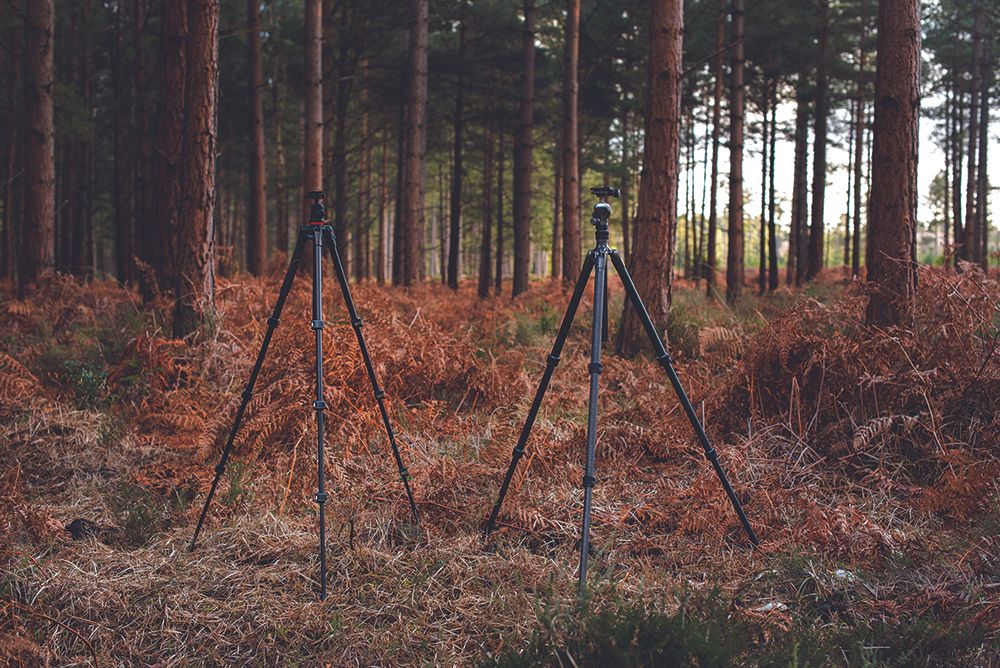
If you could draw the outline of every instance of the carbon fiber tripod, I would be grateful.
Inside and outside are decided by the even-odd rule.
[[[494,526],[518,463],[522,456],[541,403],[554,370],[560,360],[560,355],[591,273],[595,272],[594,302],[592,332],[592,357],[589,367],[590,379],[585,468],[583,477],[584,497],[579,569],[579,590],[581,597],[585,593],[589,551],[592,491],[596,483],[595,472],[598,384],[601,371],[601,346],[607,339],[607,278],[609,258],[623,283],[627,295],[638,315],[656,354],[656,358],[665,371],[681,404],[745,531],[755,546],[759,542],[722,468],[717,454],[710,442],[684,390],[668,353],[617,250],[608,247],[611,207],[607,200],[609,196],[620,197],[618,188],[591,188],[592,193],[600,197],[590,222],[595,226],[596,246],[587,255],[538,388],[513,453],[512,459],[502,483],[499,495],[485,528],[487,538]]]
[[[319,190],[308,193],[312,202],[309,222],[301,228],[296,244],[260,349],[246,386],[212,483],[188,550],[193,551],[218,484],[223,474],[245,411],[251,396],[283,307],[302,259],[307,240],[311,239],[314,246],[312,280],[312,317],[311,326],[315,333],[315,364],[316,386],[314,407],[317,431],[318,473],[318,490],[315,500],[319,506],[320,600],[326,599],[326,535],[324,507],[328,497],[325,488],[324,465],[324,412],[326,404],[323,398],[323,361],[322,264],[324,239],[331,256],[343,296],[381,415],[414,520],[419,518],[409,483],[409,475],[403,463],[384,401],[384,393],[378,382],[362,331],[362,320],[358,315],[350,291],[347,277],[337,249],[332,226],[326,224],[326,213],[323,201],[325,194]]]

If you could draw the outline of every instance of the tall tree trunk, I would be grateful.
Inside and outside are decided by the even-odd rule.
[[[556,280],[562,276],[562,232],[560,222],[562,211],[562,154],[557,143],[553,161],[554,165],[553,209],[552,238],[551,277]]]
[[[977,205],[977,150],[980,132],[979,121],[979,95],[981,88],[980,53],[981,47],[981,0],[972,0],[973,22],[973,41],[971,71],[972,75],[969,110],[968,163],[965,224],[962,258],[974,262],[978,260],[978,247],[979,243]]]
[[[498,147],[497,166],[497,229],[495,279],[495,292],[498,296],[502,291],[503,264],[504,252],[504,165],[504,135],[503,110],[501,109]]]
[[[817,58],[814,129],[813,178],[813,193],[811,223],[809,231],[808,264],[805,279],[810,281],[822,270],[824,259],[824,209],[827,159],[828,91],[827,71],[829,19],[829,0],[820,0],[820,29]]]
[[[766,247],[767,193],[769,154],[770,144],[769,140],[770,82],[765,80],[762,93],[762,117],[761,126],[762,130],[761,197],[761,210],[759,224],[759,249],[758,260],[759,264],[758,279],[758,293],[763,297],[767,288],[766,263]]]
[[[866,316],[868,324],[878,326],[906,326],[912,321],[913,293],[914,288],[911,258],[912,230],[916,223],[912,205],[916,187],[916,169],[915,130],[919,115],[920,9],[918,0],[881,0],[879,6],[877,48],[872,190],[868,240],[868,279],[870,283],[870,295]]]
[[[733,46],[731,50],[732,83],[730,95],[730,159],[728,241],[726,289],[726,302],[733,305],[741,295],[744,270],[743,195],[742,173],[744,108],[744,47],[743,43],[744,9],[743,0],[732,0]]]
[[[949,235],[951,224],[951,209],[952,157],[952,104],[952,90],[950,86],[946,90],[944,120],[945,124],[944,135],[944,150],[945,158],[943,174],[944,178],[943,229],[942,241],[943,259],[943,266],[948,268],[950,251]]]
[[[424,175],[426,136],[427,78],[428,0],[411,0],[411,17],[409,54],[410,58],[406,140],[407,144],[404,180],[403,228],[402,239],[404,247],[402,255],[404,263],[403,285],[412,286],[419,280],[423,271],[422,243],[424,224]]]
[[[533,152],[534,84],[535,72],[535,0],[525,0],[523,5],[524,23],[522,30],[522,56],[521,89],[518,132],[515,139],[513,223],[513,257],[512,296],[517,296],[528,289],[530,253]]]
[[[161,248],[158,254],[160,261],[156,274],[164,287],[173,288],[177,281],[177,257],[183,169],[182,164],[185,124],[185,105],[187,82],[188,9],[185,1],[163,3],[163,38],[160,69],[161,77],[159,115],[154,158],[153,199]],[[118,240],[118,264],[119,280],[127,283],[134,279],[132,262],[133,242],[131,222],[127,217],[118,221],[118,233],[124,236]],[[127,198],[119,197],[118,205],[123,205]]]
[[[567,9],[563,69],[563,113],[562,140],[563,162],[562,169],[563,187],[562,202],[563,252],[562,271],[563,279],[568,285],[575,282],[581,269],[581,225],[578,134],[579,130],[578,107],[578,85],[580,0],[567,0]]]
[[[716,48],[713,66],[714,86],[712,121],[712,160],[710,190],[710,200],[707,247],[706,277],[706,293],[711,300],[716,298],[717,251],[716,247],[718,220],[718,170],[721,127],[721,101],[723,89],[723,61],[726,14],[726,0],[718,0],[718,8],[716,24]]]
[[[392,229],[392,285],[403,285],[405,273],[405,257],[403,220],[405,203],[404,196],[405,174],[407,162],[406,155],[408,144],[406,137],[408,122],[408,109],[405,101],[401,101],[399,108],[396,156],[396,177],[394,207]]]
[[[952,157],[953,171],[952,175],[953,247],[953,266],[957,269],[963,256],[964,240],[962,187],[962,180],[964,149],[962,138],[962,131],[964,127],[964,97],[956,82],[953,92],[953,110],[954,115],[952,145]]]
[[[324,186],[323,168],[323,96],[322,47],[323,13],[322,0],[305,0],[305,83],[303,165],[304,171],[301,213],[300,221],[308,221],[309,211],[309,202],[306,196],[308,192],[322,190]],[[311,258],[311,246],[307,251]],[[301,266],[305,267],[307,263],[303,262]]]
[[[215,194],[215,177],[219,0],[189,0],[188,15],[188,53],[185,98],[185,138],[182,166],[183,191],[177,237],[179,246],[173,331],[176,337],[184,337],[193,332],[210,318],[214,309],[214,259],[213,236]]]
[[[854,141],[848,141],[849,159],[847,172],[848,180],[845,194],[846,204],[844,216],[844,241],[842,266],[844,270],[845,277],[849,276],[851,236],[852,200],[853,189],[851,179],[856,162],[860,163],[856,156]],[[856,119],[859,100],[851,100],[850,112],[851,124]],[[848,128],[850,134],[854,129],[849,123]]]
[[[52,0],[33,0],[28,2],[24,17],[25,27],[25,119],[24,148],[23,245],[24,270],[21,276],[22,286],[35,280],[44,271],[53,267],[55,260],[55,173],[53,107],[54,71],[53,41],[54,31],[54,8]]]
[[[769,279],[768,284],[769,292],[778,289],[779,281],[776,230],[776,211],[775,164],[777,133],[778,81],[772,83],[771,93],[770,152],[768,198],[769,202],[768,221],[768,231]]]
[[[987,169],[990,121],[989,110],[992,77],[988,71],[983,78],[980,94],[979,125],[980,129],[977,184],[977,227],[980,237],[975,245],[977,253],[977,261],[985,270],[988,265],[988,231],[989,227],[988,210],[990,192]],[[992,38],[989,38],[989,45],[988,52],[992,51]],[[991,62],[992,58],[986,58],[984,62]]]
[[[854,152],[855,156],[853,180],[853,200],[853,240],[851,262],[851,275],[855,277],[860,276],[860,235],[862,165],[866,152],[864,144],[864,130],[866,115],[865,108],[866,106],[864,92],[865,44],[863,33],[859,54],[859,69],[856,94],[857,102],[855,123]]]
[[[809,105],[804,80],[800,77],[796,95],[797,101],[793,179],[792,216],[790,238],[789,265],[794,271],[789,271],[789,284],[793,279],[796,286],[801,286],[807,270],[808,262],[808,184],[807,180],[808,148],[808,127],[810,115]]]
[[[453,123],[453,153],[454,157],[450,201],[450,225],[448,255],[448,286],[457,291],[460,271],[459,256],[461,236],[461,219],[463,175],[462,153],[463,147],[464,105],[464,73],[466,28],[463,20],[459,23],[459,48],[457,61],[459,69],[457,81],[455,103],[455,115]]]
[[[378,229],[378,239],[375,269],[376,280],[379,286],[386,284],[386,266],[388,243],[387,235],[388,173],[388,133],[384,130],[381,137],[380,148],[381,155],[380,160],[379,189],[377,221]]]
[[[276,232],[275,236],[276,246],[281,253],[287,253],[289,249],[289,220],[286,187],[287,183],[285,149],[283,137],[285,93],[284,87],[285,71],[279,46],[281,39],[273,39],[274,49],[271,55],[271,89],[274,123],[274,137],[276,173],[274,177],[275,193]],[[271,4],[268,13],[271,33],[275,34],[278,21],[276,14],[279,6]]]
[[[653,0],[650,22],[651,48],[648,78],[649,99],[647,105],[644,155],[636,220],[636,238],[642,236],[643,242],[635,244],[632,255],[632,273],[637,288],[657,329],[661,332],[667,325],[671,300],[671,270],[674,248],[674,235],[677,224],[677,200],[682,63],[683,0]],[[626,301],[617,346],[621,354],[632,355],[638,352],[645,334],[634,308]]]
[[[20,159],[19,144],[17,96],[12,94],[7,126],[3,172],[0,183],[2,183],[3,231],[0,241],[0,279],[14,279],[17,275],[16,268],[17,262],[18,236],[14,229],[19,217],[15,205],[16,199],[15,194],[22,179],[19,175]],[[18,91],[21,87],[20,50],[15,50],[12,55],[13,60],[7,73],[11,77],[7,83],[9,90]]]
[[[250,190],[247,235],[247,268],[253,275],[260,275],[265,269],[267,254],[267,220],[266,175],[263,102],[262,97],[263,81],[261,55],[260,24],[259,16],[260,0],[247,0],[248,59],[249,69],[249,108],[252,132],[251,137]]]
[[[146,208],[151,188],[155,185],[150,182],[148,166],[150,159],[146,146],[148,142],[148,126],[146,106],[147,77],[144,46],[147,20],[149,13],[148,0],[134,0],[131,4],[132,34],[132,90],[126,98],[130,101],[131,120],[128,124],[130,136],[128,146],[124,147],[130,167],[131,186],[127,193],[127,215],[133,220],[138,220]],[[169,242],[164,238],[170,231],[153,229],[148,225],[139,224],[134,226],[132,232],[136,253],[142,256],[155,270],[158,275],[171,276],[170,270],[164,271],[164,265],[168,261],[164,251],[169,249]],[[151,285],[148,276],[142,276],[138,286],[147,301],[154,297],[155,286]]]
[[[630,196],[631,182],[630,151],[631,147],[630,138],[630,115],[627,110],[623,113],[622,122],[622,163],[621,170],[622,176],[620,206],[621,210],[622,238],[622,259],[628,262],[628,252],[630,248]]]
[[[359,260],[355,253],[347,254],[352,248],[350,244],[350,225],[347,214],[347,204],[349,197],[347,190],[347,126],[349,105],[353,78],[352,63],[348,63],[348,49],[350,42],[341,38],[335,69],[336,75],[336,91],[334,129],[334,139],[331,153],[334,178],[334,228],[337,244],[341,251],[345,274],[349,276],[352,268]],[[341,18],[340,25],[346,24],[347,4],[341,4]]]
[[[493,149],[494,141],[493,130],[491,122],[487,122],[484,133],[483,194],[483,203],[482,207],[483,223],[480,250],[480,257],[478,283],[478,297],[483,298],[488,298],[492,281],[492,258],[491,254],[492,238],[493,169]]]
[[[359,282],[370,278],[370,241],[372,186],[372,143],[374,136],[370,129],[369,119],[368,78],[368,60],[363,58],[360,67],[360,102],[361,112],[360,135],[361,139],[358,184],[358,209],[354,232],[355,280]]]

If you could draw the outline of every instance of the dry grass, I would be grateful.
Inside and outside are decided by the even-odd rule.
[[[308,287],[302,280],[288,302],[224,482],[196,553],[185,548],[276,292],[278,280],[241,277],[219,285],[217,320],[188,344],[164,339],[164,304],[141,305],[137,296],[105,283],[82,287],[65,278],[50,277],[24,302],[9,300],[0,309],[0,551],[0,652],[13,664],[330,663],[334,665],[465,665],[527,642],[547,606],[573,603],[586,401],[589,311],[582,309],[500,519],[502,530],[485,546],[478,532],[496,492],[566,301],[560,287],[541,283],[520,299],[477,300],[469,287],[454,295],[435,285],[404,291],[356,285],[355,296],[410,471],[423,522],[412,527],[365,372],[339,296],[327,300],[326,352],[330,599],[316,602],[315,470]],[[784,292],[734,313],[679,291],[686,307],[671,332],[694,332],[679,367],[764,545],[751,550],[663,375],[648,359],[609,358],[602,376],[592,579],[597,609],[633,604],[668,605],[680,590],[722,592],[736,617],[762,624],[761,650],[798,627],[822,630],[899,624],[915,615],[973,619],[995,643],[1000,625],[1000,505],[997,487],[1000,386],[998,285],[981,274],[956,275],[922,272],[917,322],[912,331],[872,332],[861,326],[862,296],[827,279],[824,301]],[[76,541],[64,527],[86,519],[84,536]],[[975,661],[1000,660],[986,642]]]

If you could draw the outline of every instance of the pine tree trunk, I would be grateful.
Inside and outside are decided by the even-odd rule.
[[[631,248],[630,229],[630,192],[631,186],[630,151],[631,147],[630,140],[630,113],[626,110],[622,118],[622,177],[620,202],[622,231],[622,255],[624,262],[628,262],[628,252]],[[557,176],[556,182],[560,181]]]
[[[768,288],[770,292],[778,288],[779,283],[776,230],[776,212],[775,163],[777,135],[778,81],[772,83],[771,96],[770,142],[768,199],[769,203],[768,218],[768,241],[769,273]]]
[[[493,153],[494,137],[491,123],[487,122],[484,134],[483,173],[483,222],[480,249],[480,257],[478,283],[478,297],[483,298],[488,298],[492,281],[492,258],[491,254],[492,240],[493,169]]]
[[[553,199],[552,244],[551,271],[551,277],[556,280],[562,276],[562,232],[560,223],[562,212],[562,154],[557,142],[553,163],[554,176]]]
[[[404,286],[412,286],[419,280],[423,272],[422,240],[424,225],[424,177],[426,134],[427,78],[428,0],[412,0],[411,5],[409,86],[407,100],[406,164],[404,173],[402,234],[403,282]]]
[[[853,189],[850,177],[853,173],[855,164],[860,162],[856,157],[854,141],[848,141],[849,162],[847,172],[849,176],[845,194],[846,206],[844,217],[844,241],[842,266],[844,270],[845,277],[849,276],[851,231],[852,205],[852,199]],[[860,100],[851,100],[850,112],[851,124],[855,121]],[[849,123],[848,128],[848,137],[855,130]]]
[[[23,244],[24,270],[20,277],[22,286],[35,281],[43,271],[53,268],[55,260],[55,169],[53,108],[54,72],[53,40],[55,27],[53,0],[30,0],[25,11],[25,118],[24,149]]]
[[[517,296],[528,289],[530,253],[533,155],[533,139],[535,56],[535,0],[525,0],[523,5],[524,23],[522,30],[522,46],[521,93],[519,107],[519,125],[515,140],[515,153],[513,169],[513,257],[512,296]]]
[[[273,39],[274,49],[271,55],[271,89],[274,123],[274,137],[276,173],[274,177],[275,195],[276,230],[275,239],[277,250],[282,253],[289,253],[289,221],[286,188],[286,162],[283,135],[285,95],[283,86],[284,80],[284,67],[279,46],[281,39]],[[269,6],[268,16],[270,23],[269,27],[273,35],[279,22],[277,15],[278,8],[275,3]]]
[[[815,102],[812,207],[811,224],[809,230],[808,263],[805,279],[812,280],[822,269],[824,262],[824,209],[827,161],[826,157],[827,141],[828,110],[827,49],[829,25],[829,0],[820,0],[820,30],[818,46]]]
[[[853,199],[853,240],[851,262],[851,275],[857,278],[860,274],[860,234],[862,165],[866,152],[864,144],[865,106],[863,76],[865,64],[865,50],[863,37],[859,58],[860,62],[859,75],[857,86],[857,103],[855,123],[854,152],[855,156],[853,180]]]
[[[352,91],[353,73],[351,65],[348,61],[348,41],[342,38],[335,68],[336,74],[336,90],[334,128],[334,138],[331,152],[334,181],[334,231],[346,275],[350,277],[352,269],[359,260],[352,246],[350,236],[351,227],[347,216],[347,205],[349,198],[347,183],[347,127],[350,96]],[[341,25],[346,23],[346,4],[341,6]]]
[[[682,63],[683,0],[653,0],[650,22],[651,47],[648,82],[649,98],[647,105],[644,155],[636,220],[636,237],[642,236],[643,242],[633,249],[631,270],[636,286],[657,329],[662,332],[667,325],[671,300],[671,267],[673,263],[674,240],[677,223],[677,200]],[[617,346],[621,354],[632,355],[638,352],[645,334],[634,308],[626,301]]]
[[[187,44],[188,26],[187,5],[185,1],[164,3],[159,119],[154,152],[153,206],[161,247],[157,257],[161,260],[156,268],[157,277],[163,287],[173,289],[177,279],[178,230],[180,213],[183,145],[187,67]],[[131,220],[125,215],[127,196],[118,191],[116,201],[118,279],[126,284],[134,280],[132,257],[134,252]],[[121,170],[116,157],[116,173]],[[123,181],[120,175],[115,181]]]
[[[977,261],[985,270],[988,266],[988,237],[989,221],[988,217],[989,193],[988,168],[987,170],[990,120],[989,111],[991,83],[991,77],[988,72],[983,79],[980,95],[979,124],[980,130],[977,185],[977,227],[980,238],[975,245],[977,253]],[[985,58],[986,62],[991,62],[992,58]]]
[[[387,217],[388,195],[388,139],[387,132],[383,131],[381,138],[381,148],[378,207],[378,241],[375,268],[376,282],[381,286],[385,284],[387,276],[386,268],[388,245],[388,222]]]
[[[263,81],[261,55],[260,25],[259,14],[260,0],[247,0],[248,59],[249,69],[249,105],[251,132],[250,188],[249,207],[247,226],[247,268],[253,275],[259,275],[264,271],[266,263],[267,228],[266,175],[263,103],[262,98]]]
[[[371,161],[373,136],[369,126],[368,73],[368,60],[363,59],[360,66],[360,101],[361,112],[360,135],[361,139],[358,184],[358,210],[356,215],[354,232],[355,280],[360,282],[369,278],[371,273],[370,260],[370,248],[372,165]]]
[[[981,48],[981,0],[972,0],[973,20],[973,41],[971,71],[972,75],[969,110],[968,163],[965,224],[962,258],[974,262],[979,260],[978,246],[980,238],[978,228],[978,218],[977,207],[981,204],[977,200],[977,150],[980,139],[979,114],[979,95],[981,88],[980,52]]]
[[[807,223],[808,219],[807,182],[809,105],[804,82],[801,77],[796,92],[797,101],[795,139],[795,150],[793,174],[793,189],[790,240],[788,283],[794,282],[795,286],[801,286],[806,273],[808,261],[808,248]]]
[[[304,46],[305,72],[304,132],[303,149],[303,181],[302,204],[299,208],[301,221],[307,221],[309,214],[308,192],[324,190],[323,163],[323,96],[322,48],[323,8],[321,0],[305,0],[305,42]],[[303,268],[308,263],[302,262]],[[311,257],[310,249],[307,257]]]
[[[770,101],[769,97],[770,83],[765,81],[762,94],[762,155],[761,170],[762,174],[761,187],[761,210],[759,224],[759,249],[758,260],[759,264],[758,279],[758,294],[763,296],[767,288],[766,263],[766,247],[767,193],[769,154],[770,143],[769,138],[769,107]]]
[[[962,166],[964,155],[964,148],[962,140],[962,132],[965,124],[964,115],[964,96],[956,83],[953,93],[954,124],[953,122],[952,153],[953,174],[952,172],[953,250],[952,254],[954,267],[958,268],[963,255],[964,241],[962,186]]]
[[[408,111],[406,102],[402,101],[399,108],[396,156],[396,176],[395,193],[392,229],[392,247],[391,251],[392,265],[392,285],[403,285],[405,272],[403,219],[404,213],[404,192],[406,164],[407,166],[406,154],[408,143],[406,137],[408,122]]]
[[[503,112],[501,108],[501,117],[499,133],[497,164],[497,230],[495,279],[495,292],[498,296],[502,291],[502,286],[504,251],[504,165],[504,135]]]
[[[743,44],[744,8],[743,0],[732,0],[733,45],[731,51],[732,82],[730,96],[730,163],[728,241],[726,289],[726,301],[732,306],[741,295],[744,272],[743,194],[742,171],[743,149],[744,99],[744,48]]]
[[[915,130],[919,115],[920,11],[918,0],[881,0],[879,7],[877,48],[872,190],[868,240],[868,276],[870,295],[866,317],[867,323],[876,326],[907,326],[912,320],[913,294],[912,231],[916,223],[912,204],[916,188],[916,161]]]
[[[562,149],[563,155],[562,176],[563,182],[562,205],[563,251],[562,271],[563,279],[568,285],[576,281],[581,268],[581,224],[578,134],[579,130],[578,103],[579,30],[580,20],[580,0],[567,0],[567,11],[563,67],[563,118]]]
[[[721,103],[723,88],[723,61],[726,14],[726,0],[718,0],[718,7],[716,31],[716,48],[713,67],[714,85],[712,120],[712,157],[706,269],[706,293],[711,300],[716,298],[717,254],[716,247],[718,220],[718,176],[719,152],[721,129]]]
[[[453,172],[450,196],[450,226],[448,252],[448,285],[454,290],[458,289],[460,269],[459,264],[459,256],[461,236],[461,227],[463,172],[462,162],[464,117],[464,72],[466,27],[464,22],[459,23],[459,44],[458,61],[459,72],[457,80],[455,103],[455,114],[453,122],[453,153],[454,157]]]
[[[188,15],[188,53],[185,98],[185,139],[182,163],[182,195],[177,238],[179,243],[177,266],[176,297],[173,328],[175,337],[185,337],[210,320],[214,309],[214,237],[215,177],[219,0],[189,0]]]

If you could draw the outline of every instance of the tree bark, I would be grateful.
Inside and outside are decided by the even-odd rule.
[[[975,245],[976,253],[976,261],[986,270],[989,256],[988,247],[988,232],[989,228],[988,209],[990,192],[988,178],[988,153],[990,121],[989,109],[992,78],[988,73],[983,78],[980,94],[979,125],[980,129],[977,184],[977,211],[977,230],[980,236]],[[987,58],[985,62],[991,62],[991,58]],[[990,47],[993,42],[990,37]]]
[[[622,237],[622,257],[626,264],[629,260],[628,253],[631,249],[630,226],[630,203],[631,177],[630,154],[631,147],[630,140],[630,113],[626,110],[623,115],[622,120],[622,176],[620,205],[621,211]]]
[[[766,247],[767,193],[769,154],[770,143],[769,138],[770,82],[765,81],[762,93],[762,155],[761,170],[762,174],[761,187],[761,211],[759,223],[758,286],[758,294],[763,296],[767,288],[766,263]]]
[[[447,272],[448,284],[451,289],[457,290],[460,272],[459,261],[461,234],[463,171],[462,157],[463,151],[464,106],[464,72],[466,27],[464,21],[459,22],[459,47],[457,63],[459,70],[457,81],[455,103],[455,114],[453,122],[453,172],[450,196],[450,223]]]
[[[974,262],[978,260],[978,247],[977,182],[977,150],[980,132],[979,123],[979,93],[981,88],[980,55],[981,42],[980,33],[980,25],[981,5],[979,0],[972,0],[973,22],[973,41],[971,71],[972,77],[970,92],[968,145],[967,153],[968,169],[966,180],[966,207],[962,253],[962,258]]]
[[[726,301],[732,306],[741,295],[744,270],[743,197],[742,169],[743,153],[744,93],[744,48],[743,43],[744,5],[743,0],[732,0],[733,43],[731,60],[732,76],[730,99],[730,165],[728,239],[726,290]]]
[[[504,135],[503,112],[501,108],[501,118],[499,132],[497,164],[497,230],[495,279],[495,291],[497,295],[501,294],[502,288],[504,248],[504,162]]]
[[[387,217],[388,195],[388,139],[387,132],[383,131],[381,138],[381,148],[378,208],[378,241],[375,268],[376,282],[381,286],[386,283],[386,267],[388,244],[388,222]]]
[[[360,125],[360,135],[361,145],[359,149],[360,155],[357,186],[357,213],[355,219],[353,243],[355,263],[354,268],[355,279],[358,283],[370,277],[370,230],[372,169],[371,160],[373,135],[370,131],[369,121],[368,80],[368,61],[364,58],[359,67],[361,120]]]
[[[426,138],[428,6],[428,0],[411,0],[410,55],[406,142],[407,146],[404,179],[403,229],[402,238],[404,247],[402,255],[404,263],[403,284],[408,287],[413,285],[421,278],[423,261],[422,246],[424,223],[424,171]]]
[[[814,122],[813,190],[811,224],[809,230],[808,264],[805,279],[811,280],[822,270],[824,257],[824,208],[827,161],[826,157],[828,114],[827,48],[829,25],[829,0],[820,0],[820,30],[818,46]]]
[[[919,115],[920,13],[918,0],[882,0],[879,4],[877,48],[872,190],[868,240],[868,276],[870,295],[866,316],[867,324],[875,326],[908,326],[912,321],[913,296],[912,231],[916,223],[912,204],[916,189],[916,161],[915,130]]]
[[[285,77],[283,63],[279,45],[281,40],[273,39],[274,46],[271,56],[271,88],[274,122],[274,137],[276,173],[274,177],[275,195],[276,230],[275,239],[277,249],[282,253],[288,253],[289,237],[289,221],[286,188],[286,163],[283,136],[285,94],[283,86]],[[270,31],[274,34],[278,23],[276,15],[278,8],[276,4],[271,4],[269,10]]]
[[[489,121],[485,128],[484,136],[483,173],[483,223],[480,247],[480,258],[478,282],[478,297],[483,298],[488,297],[492,283],[492,258],[491,254],[492,238],[493,166],[494,157],[493,152],[494,139],[492,125]]]
[[[247,268],[253,275],[259,275],[264,271],[266,263],[267,230],[266,174],[265,155],[264,120],[262,94],[263,84],[260,31],[260,0],[247,0],[249,110],[251,131],[250,191],[247,227]]]
[[[351,226],[348,220],[347,205],[349,199],[347,179],[347,128],[349,105],[353,79],[353,64],[348,61],[349,40],[341,39],[335,65],[336,81],[336,92],[334,118],[334,137],[331,152],[334,183],[334,228],[337,244],[340,250],[345,273],[349,277],[359,259],[356,254],[357,247],[351,244]],[[335,25],[346,25],[347,4],[341,4],[341,21]],[[334,82],[327,82],[332,86]]]
[[[305,0],[305,101],[304,106],[303,185],[301,213],[301,221],[308,221],[310,203],[307,197],[308,192],[323,190],[323,100],[322,45],[323,9],[321,0]]]
[[[523,5],[524,21],[522,32],[522,54],[521,89],[518,131],[515,138],[515,156],[513,168],[514,193],[513,212],[513,257],[512,296],[517,296],[528,289],[530,253],[533,156],[534,81],[535,75],[535,0],[525,0]]]
[[[723,88],[723,64],[726,10],[726,0],[718,0],[715,53],[713,67],[714,75],[714,87],[712,121],[712,159],[710,189],[710,202],[707,240],[706,283],[706,293],[709,299],[715,299],[716,295],[717,254],[716,247],[718,220],[718,197],[719,153],[721,129],[721,103]]]
[[[24,17],[25,27],[25,103],[23,229],[23,272],[20,277],[22,286],[35,281],[43,271],[53,268],[55,260],[55,187],[54,126],[53,111],[54,69],[53,40],[55,27],[53,0],[32,0],[27,3]]]
[[[636,238],[642,236],[643,242],[635,244],[632,255],[632,273],[637,288],[655,325],[661,332],[667,325],[671,300],[671,270],[677,221],[677,200],[682,63],[683,0],[653,0],[650,22],[651,47],[648,78],[649,99],[647,105],[644,155],[636,219]],[[626,301],[617,346],[620,353],[631,356],[637,353],[645,334],[634,308]]]
[[[953,98],[954,113],[952,162],[953,166],[952,182],[953,232],[953,265],[957,269],[963,256],[964,240],[962,180],[964,149],[962,138],[962,130],[964,126],[964,97],[956,82]]]
[[[806,273],[808,262],[808,246],[807,225],[808,221],[807,180],[809,104],[804,88],[804,81],[800,78],[796,93],[797,99],[794,166],[793,171],[793,185],[788,278],[786,282],[801,286]]]
[[[557,142],[556,150],[553,162],[554,177],[553,200],[551,277],[556,280],[562,276],[562,231],[560,223],[562,212],[562,191],[563,187],[562,170],[562,154]]]
[[[185,337],[213,318],[214,302],[214,234],[215,177],[219,0],[188,0],[188,50],[185,104],[185,142],[182,163],[183,189],[177,239],[179,246],[173,331],[176,337]]]
[[[853,216],[853,240],[851,262],[851,275],[855,277],[860,276],[860,233],[862,164],[866,153],[864,145],[865,106],[864,85],[864,72],[866,55],[863,31],[859,51],[859,68],[856,95],[857,102],[855,124],[854,151],[855,159],[854,163],[853,186],[854,207]]]
[[[184,103],[187,85],[187,63],[188,17],[187,2],[163,2],[163,46],[160,70],[160,112],[156,135],[156,148],[153,152],[153,192],[154,214],[157,218],[156,236],[160,241],[160,249],[157,255],[157,276],[164,286],[172,288],[177,280],[178,227],[180,215],[182,162],[184,147]],[[126,214],[120,217],[118,223],[118,259],[118,280],[128,283],[134,279],[132,222]],[[118,198],[118,206],[124,206],[129,198],[120,194]]]
[[[768,199],[769,203],[768,218],[768,242],[769,274],[768,287],[769,291],[777,290],[779,283],[776,230],[775,173],[775,163],[777,135],[778,82],[772,82],[771,97],[770,143]]]
[[[563,69],[563,125],[562,144],[563,160],[562,171],[563,185],[562,202],[563,252],[562,271],[563,279],[568,285],[576,281],[581,268],[581,225],[578,134],[579,130],[578,107],[578,85],[580,0],[567,0],[567,9]]]

